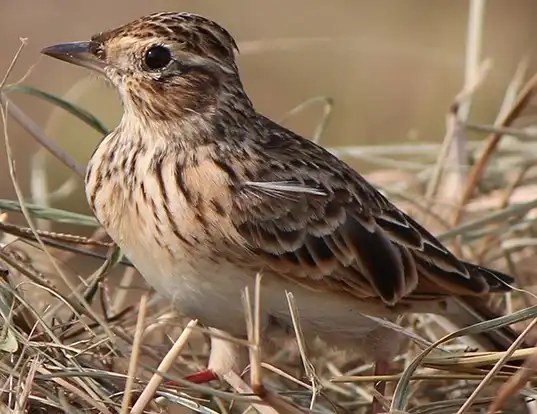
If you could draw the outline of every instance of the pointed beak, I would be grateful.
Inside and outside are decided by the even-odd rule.
[[[99,59],[91,50],[92,42],[82,41],[80,42],[73,42],[54,45],[42,49],[41,52],[46,55],[72,64],[90,69],[103,74],[106,66],[106,63]]]

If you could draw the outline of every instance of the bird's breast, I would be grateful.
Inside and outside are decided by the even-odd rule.
[[[194,166],[184,166],[179,158],[171,154],[147,153],[133,160],[132,151],[115,151],[118,157],[110,161],[109,150],[100,145],[90,161],[86,181],[86,195],[96,217],[111,237],[150,284],[159,292],[172,299],[177,306],[186,313],[197,317],[199,303],[202,298],[205,302],[215,296],[225,295],[227,288],[238,291],[244,287],[244,282],[230,283],[228,277],[236,279],[242,277],[237,262],[230,257],[231,245],[244,243],[229,219],[231,208],[231,195],[229,191],[227,174],[208,160],[202,160]]]

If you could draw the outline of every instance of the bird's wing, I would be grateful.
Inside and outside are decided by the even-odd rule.
[[[359,298],[377,298],[390,305],[401,302],[433,299],[448,295],[476,295],[483,294],[494,288],[496,274],[480,267],[465,264],[455,257],[427,231],[411,218],[398,209],[350,167],[320,147],[272,123],[270,130],[275,131],[263,144],[263,160],[254,171],[249,171],[250,181],[246,181],[234,200],[234,226],[248,243],[256,265],[270,268],[300,284],[319,289],[345,291]]]

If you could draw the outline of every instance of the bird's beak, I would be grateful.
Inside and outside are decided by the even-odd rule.
[[[74,42],[59,44],[47,47],[41,50],[41,53],[46,55],[72,64],[90,69],[98,72],[103,73],[106,66],[106,63],[101,60],[90,50],[91,42],[83,41],[78,42]]]

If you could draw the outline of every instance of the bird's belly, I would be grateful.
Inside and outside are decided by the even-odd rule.
[[[236,262],[227,260],[224,255],[205,254],[200,250],[193,252],[194,248],[178,242],[173,243],[173,247],[165,248],[138,222],[127,219],[131,232],[114,229],[107,229],[110,235],[122,249],[124,253],[152,287],[160,294],[169,300],[178,311],[187,316],[198,319],[201,323],[241,336],[246,335],[245,309],[242,297],[246,286],[253,301],[257,269],[239,266]],[[375,314],[383,316],[362,302],[333,292],[316,292],[265,270],[261,286],[261,321],[263,330],[276,326],[288,331],[294,330],[286,292],[292,293],[299,313],[301,328],[307,336],[319,336],[325,338],[330,342],[346,342],[366,335],[379,325],[364,314]],[[161,238],[171,240],[174,236],[163,231]],[[126,237],[127,233],[137,237]]]
[[[169,300],[177,311],[187,316],[198,319],[205,325],[215,327],[241,336],[245,332],[244,317],[244,309],[241,299],[242,290],[249,284],[250,280],[235,267],[228,264],[209,261],[198,258],[196,264],[183,257],[160,257],[159,260],[134,254],[132,261],[135,266],[156,291]],[[130,255],[126,250],[126,256]]]
[[[257,270],[240,266],[236,263],[223,258],[196,256],[192,255],[189,247],[176,245],[172,251],[164,249],[150,238],[141,237],[135,240],[122,239],[118,241],[125,254],[148,282],[160,294],[172,302],[173,306],[184,315],[198,319],[202,323],[228,332],[235,335],[245,335],[246,331],[244,302],[242,298],[244,289],[248,288],[252,302],[254,297],[255,283]],[[301,329],[308,335],[333,338],[339,341],[363,336],[379,325],[363,314],[370,313],[360,301],[333,293],[312,291],[275,274],[265,272],[261,285],[261,321],[263,330],[275,325],[291,332],[293,325],[286,292],[292,293],[299,313]],[[139,234],[144,234],[142,228]]]
[[[164,229],[159,239],[176,241],[164,247],[145,228],[136,226],[140,223],[130,222],[131,231],[139,237],[126,237],[125,232],[108,229],[109,234],[121,248],[125,255],[153,288],[162,296],[171,302],[174,308],[184,315],[198,319],[203,324],[236,333],[242,333],[245,328],[242,320],[244,314],[240,291],[256,276],[247,275],[234,265],[222,258],[196,251],[197,247],[182,244],[173,234],[168,234]]]

